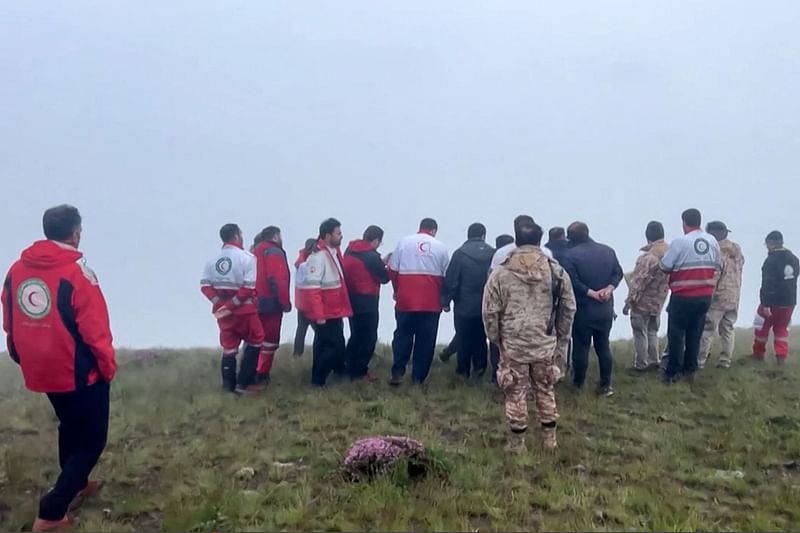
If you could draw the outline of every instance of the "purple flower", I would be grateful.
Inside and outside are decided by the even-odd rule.
[[[384,436],[366,438],[358,441],[349,449],[343,464],[343,471],[353,479],[357,479],[385,472],[388,468],[400,460],[419,461],[423,460],[425,455],[425,448],[420,442],[406,437]]]

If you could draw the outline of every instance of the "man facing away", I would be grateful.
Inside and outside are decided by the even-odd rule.
[[[575,299],[569,277],[555,260],[547,258],[539,247],[543,230],[535,224],[523,222],[515,230],[517,247],[502,264],[493,270],[486,286],[483,301],[483,319],[489,340],[500,348],[501,359],[497,375],[498,386],[505,392],[505,413],[510,429],[506,450],[510,453],[526,452],[525,435],[528,425],[527,399],[529,392],[533,392],[545,449],[557,448],[556,428],[558,413],[554,389],[559,373],[555,359],[558,340],[569,338],[576,307]]]
[[[661,313],[669,291],[669,278],[660,268],[661,260],[666,252],[668,245],[664,239],[664,228],[660,222],[652,221],[646,227],[645,234],[648,244],[641,249],[642,253],[637,260],[634,270],[628,282],[629,290],[623,311],[623,315],[629,315],[634,338],[635,355],[633,369],[639,372],[659,368],[660,364],[659,341],[658,337],[661,320]]]
[[[562,261],[564,255],[569,247],[569,243],[566,237],[566,230],[562,227],[552,227],[548,233],[548,241],[545,246],[552,254],[553,258],[560,262]]]
[[[671,294],[668,306],[668,341],[669,359],[664,379],[667,384],[672,383],[682,374],[688,382],[692,382],[697,369],[698,355],[706,317],[716,285],[717,273],[720,267],[720,249],[716,239],[701,229],[702,217],[698,209],[688,209],[682,215],[684,235],[673,240],[670,244],[661,262],[662,271],[669,273]]]
[[[717,240],[720,250],[720,260],[721,268],[712,300],[710,308],[706,315],[705,324],[698,359],[698,368],[703,369],[709,356],[714,338],[718,333],[721,343],[721,349],[718,367],[727,369],[731,365],[735,341],[735,326],[737,318],[742,284],[743,267],[745,263],[745,258],[739,245],[728,239],[729,230],[724,222],[714,221],[707,224],[706,231]]]
[[[277,226],[269,226],[262,231],[260,241],[254,249],[257,265],[256,293],[259,316],[264,334],[264,341],[257,367],[257,383],[268,383],[275,354],[280,345],[280,337],[283,315],[291,311],[290,292],[290,274],[287,257],[283,247],[281,231]]]
[[[439,227],[434,219],[426,218],[421,221],[418,233],[401,239],[388,261],[389,273],[395,295],[397,324],[392,345],[394,362],[392,366],[390,384],[397,386],[401,384],[409,361],[412,357],[412,382],[422,384],[428,376],[434,353],[437,337],[440,315],[443,310],[441,303],[442,286],[449,260],[448,252],[444,244],[435,238]]]
[[[9,355],[20,366],[27,388],[32,391],[46,393],[59,421],[59,461],[61,472],[55,485],[40,501],[38,517],[33,525],[33,531],[61,531],[69,528],[73,522],[67,513],[101,488],[102,482],[88,480],[106,445],[108,429],[110,384],[116,374],[116,363],[106,303],[95,274],[86,264],[78,247],[81,241],[82,223],[78,210],[72,206],[62,205],[47,210],[43,218],[44,240],[38,241],[25,250],[8,272],[2,291],[3,323]]]
[[[243,249],[243,239],[241,231],[237,224],[224,224],[220,230],[220,237],[224,245],[213,259],[206,264],[201,282],[201,291],[212,304],[212,312],[218,323],[222,350],[221,369],[223,388],[227,391],[235,393],[247,392],[252,393],[259,392],[263,387],[256,383],[256,372],[260,353],[264,348],[264,334],[262,325],[259,319],[256,303],[256,257]],[[243,341],[245,346],[238,375],[237,372],[237,354]]]
[[[800,264],[797,257],[790,251],[784,247],[783,236],[780,231],[772,231],[767,235],[765,243],[768,250],[768,255],[762,267],[762,280],[758,313],[763,322],[755,331],[753,350],[754,360],[763,361],[766,354],[766,347],[771,329],[773,331],[775,353],[778,364],[784,364],[789,355],[789,326],[797,300],[797,279],[800,272]]]
[[[571,246],[563,257],[563,264],[571,279],[577,303],[577,310],[573,326],[573,343],[574,385],[579,390],[583,388],[588,366],[588,355],[593,342],[600,369],[600,382],[596,390],[597,394],[603,396],[613,396],[612,381],[613,362],[610,344],[610,334],[615,317],[613,293],[623,278],[623,272],[614,250],[607,246],[596,242],[590,238],[588,225],[581,222],[575,222],[568,227],[568,238]]]
[[[490,268],[493,269],[503,263],[506,258],[517,247],[516,242],[512,241],[502,247],[497,248],[491,262]],[[514,227],[515,231],[518,226],[522,224],[535,224],[533,217],[526,215],[519,215],[514,220]],[[545,247],[541,251],[549,258],[553,258],[553,254],[549,248]]]
[[[345,342],[343,330],[343,319],[352,316],[352,310],[345,282],[340,247],[342,239],[341,222],[332,218],[324,221],[320,226],[318,242],[306,261],[299,267],[296,282],[296,306],[311,322],[316,324],[313,348],[312,385],[322,388],[332,372],[345,366]]]
[[[454,301],[454,319],[457,342],[457,359],[456,374],[469,378],[473,370],[479,376],[483,376],[487,366],[487,341],[481,316],[483,291],[487,280],[491,261],[495,250],[485,242],[486,230],[484,224],[474,223],[468,227],[468,240],[454,252],[446,272],[442,294],[442,307],[447,308]]]
[[[372,383],[378,379],[369,372],[369,364],[375,350],[378,338],[380,286],[389,282],[389,276],[386,266],[378,252],[383,240],[384,232],[380,227],[372,225],[366,229],[362,239],[352,241],[348,246],[342,261],[345,279],[354,315],[350,319],[350,336],[346,348],[347,369],[351,378],[355,380],[365,378]]]

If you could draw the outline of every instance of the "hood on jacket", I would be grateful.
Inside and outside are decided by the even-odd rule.
[[[526,245],[518,248],[512,252],[503,264],[505,268],[516,276],[525,283],[530,284],[540,282],[544,279],[543,272],[546,272],[545,268],[549,269],[549,260],[538,247]]]
[[[374,251],[373,247],[369,242],[362,239],[352,240],[349,244],[346,251],[356,253]]]
[[[40,268],[51,268],[76,262],[84,256],[80,251],[69,245],[55,241],[43,240],[34,243],[22,252],[21,259],[25,265]]]
[[[647,253],[652,252],[658,259],[662,259],[666,252],[668,248],[668,243],[664,239],[660,239],[660,240],[649,243],[641,248],[641,252]]]
[[[479,262],[491,262],[493,255],[494,257],[495,250],[489,244],[482,240],[476,239],[472,240],[469,240],[464,243],[460,249],[462,253],[464,253],[469,258]]]

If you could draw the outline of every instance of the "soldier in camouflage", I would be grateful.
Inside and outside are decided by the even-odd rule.
[[[483,320],[489,340],[499,346],[501,358],[497,374],[498,386],[505,392],[505,414],[511,430],[506,450],[511,453],[526,452],[525,435],[528,425],[527,393],[533,393],[543,438],[543,446],[547,449],[556,449],[556,422],[558,418],[554,386],[559,374],[555,359],[558,342],[569,338],[576,309],[576,304],[570,278],[557,262],[546,257],[539,247],[543,230],[534,223],[525,223],[516,228],[516,242],[518,247],[499,267],[494,269],[486,285],[483,300]]]
[[[623,311],[623,315],[629,315],[633,332],[635,349],[634,370],[641,371],[659,368],[659,345],[658,335],[662,310],[669,291],[669,276],[660,269],[660,262],[668,247],[664,237],[664,228],[660,222],[653,221],[648,224],[645,232],[648,244],[641,249],[642,253],[638,259],[634,270],[628,280],[629,291]]]
[[[743,268],[745,260],[740,246],[728,239],[729,230],[723,222],[715,221],[708,224],[706,231],[711,234],[718,240],[721,253],[721,268],[711,306],[706,316],[705,325],[698,360],[698,367],[702,369],[708,360],[714,338],[718,334],[720,338],[721,349],[718,367],[723,368],[730,368],[735,339],[734,327],[737,319],[741,292]]]

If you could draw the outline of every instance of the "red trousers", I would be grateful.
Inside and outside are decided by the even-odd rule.
[[[765,317],[763,325],[755,331],[754,335],[753,354],[757,359],[762,359],[766,356],[767,345],[769,338],[770,330],[772,330],[774,338],[774,346],[776,358],[784,360],[789,356],[789,327],[794,309],[794,307],[771,307],[771,317]]]
[[[257,373],[260,375],[269,375],[271,370],[275,354],[280,344],[280,337],[283,313],[281,312],[274,312],[276,313],[259,314],[260,323],[264,332],[264,339],[258,362]]]
[[[264,332],[257,313],[242,315],[230,315],[218,320],[218,324],[220,332],[220,343],[225,353],[237,353],[242,342],[244,342],[249,345],[261,347],[264,342]]]

